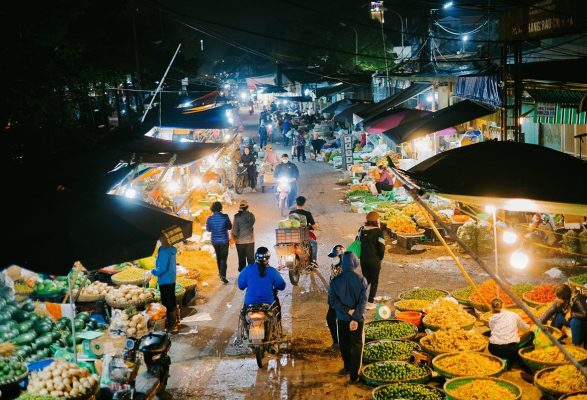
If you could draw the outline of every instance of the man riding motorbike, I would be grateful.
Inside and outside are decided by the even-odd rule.
[[[285,152],[282,156],[281,163],[275,167],[274,174],[274,178],[277,182],[282,177],[290,180],[290,185],[291,189],[288,198],[288,209],[292,204],[297,195],[297,181],[299,177],[299,171],[296,165],[289,161],[289,156]]]

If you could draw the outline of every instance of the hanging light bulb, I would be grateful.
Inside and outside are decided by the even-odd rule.
[[[127,198],[131,199],[135,198],[137,194],[136,190],[132,188],[128,188],[125,192],[124,194]]]
[[[510,259],[510,265],[514,268],[522,270],[523,269],[527,268],[529,262],[529,258],[527,254],[521,251],[515,251],[511,254]]]
[[[502,238],[504,242],[508,244],[512,244],[516,242],[517,241],[517,237],[516,233],[512,232],[513,231],[506,230],[503,234]]]

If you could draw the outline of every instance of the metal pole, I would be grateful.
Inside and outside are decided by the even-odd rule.
[[[68,283],[69,299],[69,303],[71,307],[72,311],[72,319],[71,321],[73,344],[74,362],[77,363],[77,347],[76,340],[75,317],[75,307],[74,303],[72,285],[71,278],[71,274],[68,274]]]
[[[358,34],[357,30],[353,27],[351,27],[355,33],[355,66],[359,65],[358,64]]]
[[[144,122],[145,119],[147,114],[151,107],[157,94],[161,88],[168,73],[181,47],[181,43],[180,43],[177,48],[164,74],[150,102],[141,119],[141,122]]]
[[[499,267],[498,256],[498,247],[497,249],[498,241],[497,237],[496,216],[496,208],[493,208],[492,213],[493,222],[494,244],[495,269],[495,275],[498,276]],[[499,298],[499,289],[496,289],[496,297]]]

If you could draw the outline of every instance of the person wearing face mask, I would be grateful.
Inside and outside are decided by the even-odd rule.
[[[277,182],[281,177],[289,179],[291,188],[288,198],[288,207],[291,207],[293,201],[297,196],[297,181],[299,177],[299,171],[296,165],[289,161],[289,157],[285,152],[281,159],[281,163],[275,167],[274,174],[274,178]]]
[[[331,251],[327,256],[332,259],[330,278],[330,283],[337,276],[342,272],[342,267],[341,263],[342,257],[345,251],[345,247],[339,244],[333,247]],[[326,317],[327,324],[330,332],[333,343],[330,347],[333,348],[338,348],[339,346],[337,326],[336,317],[336,313],[334,308],[332,304],[328,301],[328,309]]]

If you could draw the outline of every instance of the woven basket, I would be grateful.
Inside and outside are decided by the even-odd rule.
[[[426,374],[415,378],[403,380],[388,380],[380,378],[371,378],[367,377],[365,373],[370,369],[377,365],[390,364],[408,364],[407,362],[399,361],[384,361],[365,365],[361,370],[360,374],[363,381],[369,385],[376,386],[393,383],[427,383],[430,381],[431,373],[431,369],[427,367],[420,367],[426,369]]]
[[[459,354],[466,353],[470,353],[480,357],[484,357],[493,361],[498,362],[501,366],[499,370],[493,373],[486,375],[474,375],[481,377],[496,377],[502,374],[505,370],[507,366],[506,362],[502,359],[498,357],[494,356],[490,354],[486,354],[478,352],[455,352],[453,353],[446,353],[435,356],[432,362],[433,369],[440,375],[447,379],[465,376],[471,376],[468,374],[464,375],[460,375],[452,373],[442,368],[437,365],[442,359],[452,357]]]
[[[518,386],[512,382],[501,379],[494,378],[488,377],[460,377],[449,380],[445,383],[443,388],[445,392],[450,400],[471,400],[465,398],[454,396],[456,395],[451,394],[451,391],[463,385],[471,382],[477,380],[488,380],[493,381],[506,388],[510,390],[515,397],[516,395],[515,399],[518,400],[522,398],[522,389]]]
[[[423,350],[428,354],[435,356],[442,354],[454,352],[454,350],[448,350],[446,351],[438,349],[433,348],[427,345],[425,340],[426,336],[425,336],[421,338],[419,343]],[[478,348],[474,349],[470,349],[466,351],[480,352],[484,352],[487,347],[489,342],[489,338],[486,338],[486,340],[484,344]]]
[[[470,293],[467,297],[463,297],[459,295],[459,291],[467,290],[467,289],[471,290],[471,294],[473,290],[471,286],[463,288],[457,289],[456,289],[451,292],[451,296],[456,299],[459,303],[466,305],[471,305],[471,303],[469,299]]]
[[[118,286],[125,285],[130,285],[141,286],[145,284],[145,280],[144,278],[133,280],[127,281],[123,281],[115,279],[115,275],[113,276],[112,277],[112,283],[113,283]]]
[[[540,381],[544,374],[550,372],[554,370],[559,367],[550,367],[541,370],[534,375],[534,385],[542,392],[546,395],[551,397],[558,398],[564,395],[569,394],[568,392],[561,391],[549,388],[542,385]]]
[[[146,305],[154,300],[153,298],[144,301],[142,300],[134,302],[130,301],[121,301],[117,299],[112,298],[112,297],[107,295],[105,299],[107,304],[108,305],[113,308],[119,309],[123,309],[131,307],[135,307],[138,309],[143,309]]]
[[[530,346],[519,349],[518,353],[523,363],[528,367],[534,372],[536,372],[546,368],[555,367],[567,364],[570,364],[570,361],[560,363],[552,362],[546,362],[536,361],[531,359],[526,356],[526,354],[534,350],[536,348],[534,346]],[[577,360],[580,364],[585,365],[587,362],[587,351],[582,348],[577,349],[583,352],[583,357]]]
[[[82,293],[78,296],[77,301],[78,302],[94,302],[104,300],[105,296],[97,295],[92,296],[90,295],[84,295],[82,290]]]
[[[587,391],[581,391],[579,392],[574,392],[563,396],[558,400],[574,400],[575,396],[582,395],[587,396]]]
[[[420,345],[414,342],[402,340],[394,340],[384,339],[382,340],[372,341],[365,344],[363,354],[363,363],[370,363],[384,361],[408,361],[411,356],[411,352],[404,357],[398,358],[384,358],[386,359],[378,358],[369,358],[365,356],[366,350],[370,347],[375,346],[379,344],[386,343],[393,343],[391,344],[407,342],[413,345],[413,351],[421,351]]]
[[[525,292],[522,296],[523,300],[529,305],[533,307],[538,308],[542,307],[546,305],[549,305],[549,303],[545,303],[539,302],[529,299],[526,295],[526,293]]]
[[[409,385],[416,387],[421,387],[421,391],[425,390],[429,391],[430,397],[434,395],[434,398],[440,397],[441,398],[445,398],[444,393],[439,389],[426,385],[411,383]],[[392,387],[398,384],[389,384],[385,385],[379,386],[372,390],[372,399],[379,400],[379,393],[383,391],[388,387]]]
[[[446,291],[441,289],[434,289],[443,294],[431,301],[437,300],[436,299],[449,296],[449,292]],[[399,298],[405,300],[410,299],[406,297],[407,295],[415,289],[411,289],[413,290],[410,290],[400,293]]]
[[[475,316],[474,318],[471,314],[472,321],[471,322],[464,325],[456,326],[441,326],[428,323],[427,322],[428,315],[427,315],[422,319],[422,323],[423,321],[425,327],[433,331],[436,331],[440,329],[455,328],[460,328],[464,330],[468,330],[472,329],[476,321]]]
[[[415,338],[418,332],[418,328],[414,325],[403,321],[395,320],[375,320],[365,324],[365,339],[369,341],[374,340],[388,339],[395,340],[410,340]],[[380,338],[370,337],[368,333],[367,333],[369,326],[374,326],[378,324],[388,324],[390,323],[400,323],[409,325],[413,327],[413,334],[408,335],[403,337],[391,338],[392,337],[386,338]]]

